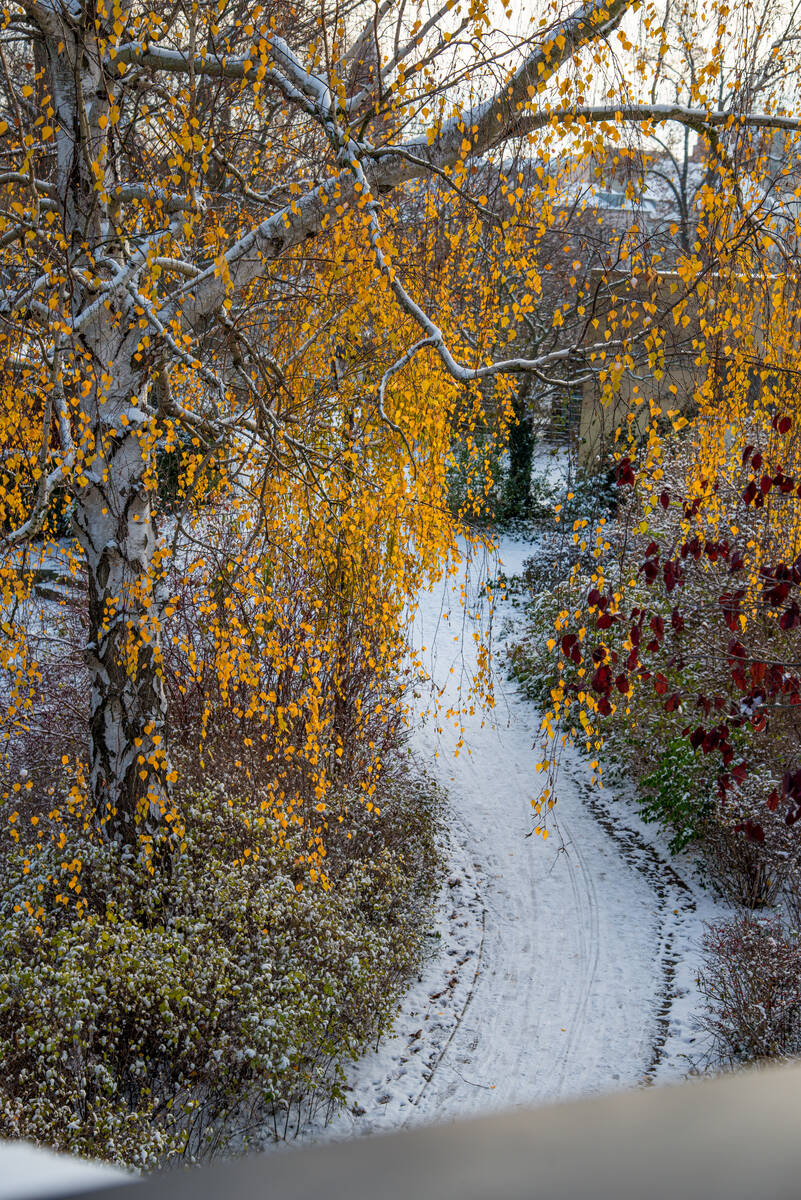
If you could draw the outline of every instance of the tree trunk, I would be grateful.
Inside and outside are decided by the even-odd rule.
[[[533,456],[535,442],[531,405],[532,379],[527,376],[523,380],[512,401],[513,414],[514,418],[509,430],[509,471],[506,490],[505,517],[525,519],[529,514],[531,503],[530,491]]]
[[[85,554],[89,597],[86,661],[90,674],[90,782],[96,822],[103,836],[135,846],[158,843],[170,802],[170,771],[165,744],[166,703],[160,650],[159,619],[154,594],[154,531],[147,465],[153,450],[153,416],[146,407],[147,379],[142,346],[141,312],[125,283],[100,295],[93,276],[105,281],[121,276],[129,251],[112,218],[109,196],[115,184],[109,117],[111,99],[98,32],[111,38],[110,28],[96,26],[93,17],[79,26],[60,6],[36,5],[34,17],[41,31],[37,50],[42,86],[51,94],[55,117],[54,191],[65,236],[65,278],[69,279],[71,331],[68,357],[79,366],[74,385],[80,389],[80,416],[76,436],[77,458],[72,470],[75,529]]]
[[[93,337],[103,345],[101,361],[114,364],[114,378],[83,401],[94,438],[94,455],[76,484],[74,522],[87,561],[89,604],[89,630],[85,658],[91,674],[90,721],[90,779],[96,819],[105,836],[135,845],[169,828],[163,820],[170,803],[170,777],[165,728],[166,704],[161,657],[160,616],[154,593],[154,553],[156,545],[151,495],[146,478],[152,440],[151,419],[144,404],[144,379],[126,364],[138,335],[112,338],[108,326],[105,337]]]

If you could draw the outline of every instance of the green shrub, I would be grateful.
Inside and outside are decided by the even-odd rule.
[[[554,630],[558,614],[575,603],[571,584],[558,574],[558,568],[550,566],[550,556],[544,552],[538,558],[527,561],[524,566],[523,581],[529,592],[522,629],[509,648],[508,663],[510,671],[528,698],[541,707],[548,707],[551,702],[550,693],[559,681],[558,662],[548,650],[548,642],[556,636]],[[563,677],[571,680],[575,677],[575,669],[568,659],[562,661]],[[576,586],[581,587],[584,580],[580,580]]]
[[[613,470],[604,468],[594,471],[580,469],[571,483],[567,499],[564,504],[564,521],[566,526],[578,518],[585,518],[594,523],[599,517],[612,518],[616,515],[619,499],[619,492]]]
[[[186,849],[170,867],[153,876],[116,844],[92,844],[73,823],[47,829],[39,840],[21,838],[5,856],[0,911],[0,1136],[28,1138],[55,1148],[146,1169],[177,1155],[206,1158],[256,1123],[284,1134],[290,1114],[339,1100],[343,1065],[390,1025],[403,981],[418,959],[425,927],[422,911],[436,881],[435,798],[419,783],[398,777],[386,785],[385,817],[368,813],[358,800],[331,839],[331,869],[327,882],[312,883],[303,872],[303,847],[297,840],[280,844],[271,823],[246,803],[208,794],[194,799],[186,816]],[[414,832],[407,846],[396,835],[407,823]]]
[[[692,749],[685,739],[674,738],[661,750],[656,767],[639,782],[638,789],[642,815],[646,821],[655,822],[674,835],[669,844],[672,852],[677,853],[693,841],[703,837],[710,816],[714,808],[714,779],[708,765],[700,754]]]

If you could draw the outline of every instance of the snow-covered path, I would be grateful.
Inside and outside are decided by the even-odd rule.
[[[727,912],[694,882],[688,864],[672,861],[661,838],[641,822],[629,801],[591,789],[587,768],[576,756],[565,755],[547,842],[528,836],[532,823],[531,799],[536,793],[538,713],[507,684],[498,668],[499,701],[492,720],[479,711],[462,719],[466,747],[456,756],[459,733],[444,720],[419,724],[411,746],[414,757],[435,774],[448,793],[449,862],[431,954],[403,1002],[393,1035],[355,1064],[350,1074],[347,1106],[328,1127],[306,1127],[302,1138],[326,1140],[600,1091],[681,1079],[695,1050],[691,1017],[697,1001],[694,979],[703,923]],[[454,704],[474,665],[473,629],[459,602],[461,580],[423,600],[417,632],[444,709]],[[0,1197],[65,1192],[73,1184],[88,1188],[126,1179],[110,1169],[47,1156],[27,1146],[3,1144],[0,1153],[7,1177],[0,1181]],[[498,549],[507,575],[518,571],[528,547],[504,541]]]
[[[537,789],[537,712],[507,685],[491,720],[480,712],[463,719],[467,748],[454,755],[459,734],[445,722],[429,722],[414,733],[413,752],[449,791],[450,861],[435,950],[403,1003],[395,1035],[353,1068],[348,1108],[327,1132],[337,1137],[599,1091],[681,1078],[691,1064],[695,965],[703,924],[722,912],[640,821],[631,804],[591,788],[586,765],[566,755],[547,842],[527,835],[532,825],[531,799]],[[463,610],[447,589],[424,600],[418,626],[433,679],[444,692],[441,703],[456,702],[460,678],[471,669],[472,629],[463,627]],[[526,547],[506,542],[498,548],[508,574],[518,569]]]

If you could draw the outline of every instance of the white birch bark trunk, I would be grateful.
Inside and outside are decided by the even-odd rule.
[[[160,622],[153,587],[154,530],[151,493],[146,482],[149,419],[136,399],[143,383],[125,364],[125,344],[116,347],[110,335],[101,348],[113,351],[104,361],[115,363],[114,381],[102,397],[94,392],[85,404],[96,439],[96,454],[86,473],[87,483],[75,491],[74,523],[87,560],[89,633],[85,655],[91,678],[90,717],[90,775],[96,818],[105,835],[136,845],[141,834],[157,835],[170,797],[166,733],[166,702],[160,655]]]
[[[163,818],[170,796],[166,735],[166,699],[161,666],[159,624],[153,593],[154,532],[151,494],[146,483],[150,442],[145,401],[147,386],[146,370],[137,355],[141,333],[131,296],[122,288],[103,303],[86,283],[86,268],[72,277],[71,317],[75,329],[72,350],[84,363],[87,394],[82,397],[83,443],[88,452],[73,486],[75,530],[85,554],[88,579],[88,638],[85,655],[91,678],[89,764],[96,821],[104,836],[134,845],[166,828]],[[124,266],[124,253],[109,215],[107,192],[111,190],[107,128],[110,99],[97,40],[90,27],[78,28],[61,11],[41,5],[35,13],[41,31],[56,114],[56,190],[69,262],[85,264],[106,279]],[[99,188],[95,164],[106,162],[107,176]]]

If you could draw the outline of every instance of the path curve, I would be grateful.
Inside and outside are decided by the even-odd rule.
[[[326,1136],[344,1136],[682,1077],[693,1053],[694,978],[703,922],[719,915],[715,902],[695,885],[686,864],[675,864],[652,830],[641,823],[631,804],[591,788],[586,764],[566,753],[548,842],[531,836],[531,800],[538,788],[536,771],[538,723],[537,711],[508,685],[490,721],[480,711],[464,719],[467,748],[454,755],[459,733],[445,722],[429,722],[414,732],[413,751],[449,792],[448,872],[431,954],[403,1002],[394,1035],[353,1067],[347,1109],[334,1120]],[[472,670],[470,629],[455,598],[463,581],[457,578],[453,589],[424,597],[417,629],[444,706],[457,700],[459,682]],[[526,548],[505,542],[499,549],[508,571],[517,569]]]

